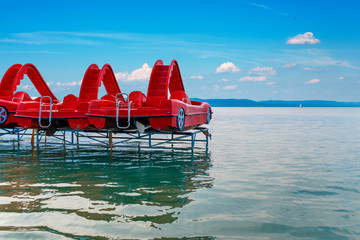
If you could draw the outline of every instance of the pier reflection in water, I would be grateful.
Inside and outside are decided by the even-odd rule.
[[[45,233],[56,233],[66,237],[68,233],[72,236],[83,236],[142,237],[149,236],[154,229],[159,229],[164,224],[170,224],[177,220],[182,208],[192,201],[190,193],[203,188],[212,188],[213,178],[209,175],[208,170],[211,166],[211,159],[210,154],[204,151],[186,152],[123,151],[110,154],[103,149],[93,150],[60,150],[56,148],[45,148],[33,155],[31,149],[18,149],[14,147],[9,151],[9,146],[0,148],[0,219],[8,219],[1,224],[2,230],[14,232],[14,228],[41,231]],[[118,234],[124,230],[131,234]],[[93,230],[88,230],[91,224]]]

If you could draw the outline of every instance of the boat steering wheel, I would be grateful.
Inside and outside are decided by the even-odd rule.
[[[185,112],[183,108],[180,108],[178,113],[177,120],[177,127],[179,131],[182,131],[184,129],[185,117]]]
[[[211,109],[209,106],[207,113],[206,124],[209,124],[211,120]]]
[[[7,107],[1,106],[0,107],[0,125],[1,125],[5,124],[8,118],[8,112],[6,108]]]

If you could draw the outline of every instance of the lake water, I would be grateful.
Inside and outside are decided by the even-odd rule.
[[[0,239],[9,239],[203,239],[360,239],[360,108],[214,108],[214,117],[209,127],[213,136],[207,152],[201,143],[194,153],[183,151],[142,151],[132,150],[116,151],[111,155],[103,148],[84,148],[43,147],[35,154],[27,144],[22,144],[19,150],[16,145],[0,143]]]

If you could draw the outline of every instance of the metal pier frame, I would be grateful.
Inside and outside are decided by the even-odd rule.
[[[6,129],[4,128],[0,129],[0,142],[17,142],[20,146],[20,142],[25,140],[25,136],[31,136],[31,143],[32,147],[40,147],[40,145],[52,145],[75,146],[88,146],[92,147],[97,146],[104,147],[112,151],[115,148],[127,148],[150,149],[161,149],[184,150],[194,150],[196,142],[204,142],[208,150],[208,141],[212,139],[208,129],[203,127],[184,132],[168,132],[146,131],[143,133],[136,131],[111,130],[88,131],[68,129],[60,129],[52,136],[45,136],[46,129],[26,129],[20,128]],[[5,135],[9,135],[16,136],[16,138],[10,139],[1,139]],[[32,130],[32,134],[28,132]]]
[[[6,142],[4,143],[11,142],[17,142],[19,145],[22,140],[23,140],[25,136],[32,136],[31,141],[33,144],[34,142],[33,134],[28,133],[28,129],[25,129],[17,127],[15,128],[0,128],[0,142]],[[8,139],[3,139],[4,136],[16,136],[16,138]],[[34,133],[34,130],[33,131]]]

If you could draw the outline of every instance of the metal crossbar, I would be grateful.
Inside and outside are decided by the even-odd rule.
[[[15,127],[17,128],[0,128],[0,137],[7,136],[16,136],[16,139],[0,139],[0,142],[18,142],[19,145],[20,143],[20,142],[23,138],[26,135],[30,135],[32,134],[27,134],[27,129],[19,128]]]
[[[0,129],[0,137],[0,141],[5,142],[17,142],[19,143],[30,139],[24,136],[31,136],[31,145],[39,147],[40,144],[51,145],[76,146],[88,146],[92,147],[96,146],[105,147],[112,151],[113,147],[146,149],[161,149],[184,150],[194,150],[196,142],[202,142],[206,143],[206,150],[208,147],[209,136],[207,135],[200,134],[201,138],[197,139],[197,135],[208,129],[202,128],[194,129],[188,132],[172,132],[172,133],[152,131],[148,130],[143,133],[136,131],[105,130],[101,131],[87,131],[68,129],[59,129],[57,134],[50,137],[46,137],[46,130],[44,129],[33,130],[32,134],[27,134],[27,129],[17,128],[11,129]],[[11,139],[1,139],[5,135],[12,135],[16,138]],[[79,141],[87,139],[87,141]]]

